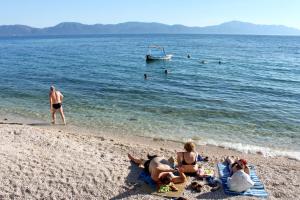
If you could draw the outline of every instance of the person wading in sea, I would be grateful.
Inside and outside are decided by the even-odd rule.
[[[50,88],[49,97],[50,107],[50,111],[52,118],[52,124],[55,124],[56,117],[55,113],[57,112],[55,111],[59,111],[63,121],[64,125],[66,125],[65,117],[64,114],[62,106],[63,98],[63,96],[61,92],[56,90],[54,86],[51,86]]]

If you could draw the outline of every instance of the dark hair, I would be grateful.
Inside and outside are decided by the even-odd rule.
[[[237,163],[236,168],[239,170],[243,169],[243,166],[239,163]]]
[[[160,178],[160,182],[164,185],[165,185],[169,184],[172,180],[172,176],[171,178],[170,174],[166,175],[168,176],[164,176]]]
[[[55,89],[56,88],[52,85],[50,88],[50,91],[54,91]]]
[[[243,169],[243,166],[238,162],[234,162],[232,165],[232,167],[236,167],[237,170],[239,170]]]
[[[155,158],[155,157],[159,157],[157,155],[151,156],[148,154],[147,156],[148,160],[146,162],[145,160],[144,167],[144,171],[149,174],[150,174],[149,169],[149,167],[151,160]]]

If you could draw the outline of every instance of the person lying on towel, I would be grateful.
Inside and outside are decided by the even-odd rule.
[[[186,181],[186,177],[183,171],[183,168],[174,169],[171,167],[172,165],[170,162],[163,157],[157,156],[149,156],[148,154],[148,159],[146,160],[134,158],[132,155],[128,154],[129,159],[139,166],[143,166],[145,171],[145,172],[150,174],[153,181],[154,181],[159,185],[166,185],[170,183],[171,182],[176,184],[177,183],[182,183]],[[177,171],[179,172],[179,176],[174,175],[174,171],[175,172]]]
[[[227,157],[226,161],[228,164],[230,172],[231,173],[227,180],[227,184],[230,190],[233,191],[238,192],[242,192],[247,190],[254,186],[254,182],[251,180],[250,175],[250,171],[247,165],[247,161],[244,159],[235,160],[235,159],[231,157]]]

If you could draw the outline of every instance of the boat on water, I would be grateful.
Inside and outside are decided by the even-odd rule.
[[[163,60],[169,60],[171,59],[173,55],[169,54],[166,54],[164,48],[159,46],[149,46],[148,49],[148,53],[146,55],[146,61]]]

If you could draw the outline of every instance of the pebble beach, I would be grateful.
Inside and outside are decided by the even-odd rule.
[[[53,126],[45,124],[20,123],[13,119],[0,120],[0,199],[165,199],[148,193],[143,189],[145,183],[137,179],[142,170],[130,162],[126,154],[130,153],[138,157],[146,157],[147,153],[162,155],[169,157],[174,156],[176,151],[182,151],[183,144],[178,142],[135,136],[113,135],[72,126]],[[197,151],[202,155],[209,157],[209,162],[204,164],[214,169],[218,177],[216,164],[229,155],[247,159],[249,163],[256,165],[256,170],[269,195],[267,199],[297,199],[300,195],[299,185],[300,181],[300,161],[282,157],[267,157],[257,154],[245,154],[232,150],[208,145],[204,146],[197,146]],[[188,184],[182,196],[188,199],[257,199],[255,198],[238,196],[234,197],[225,195],[222,188],[212,193],[209,187],[205,186],[201,193],[191,191]]]

